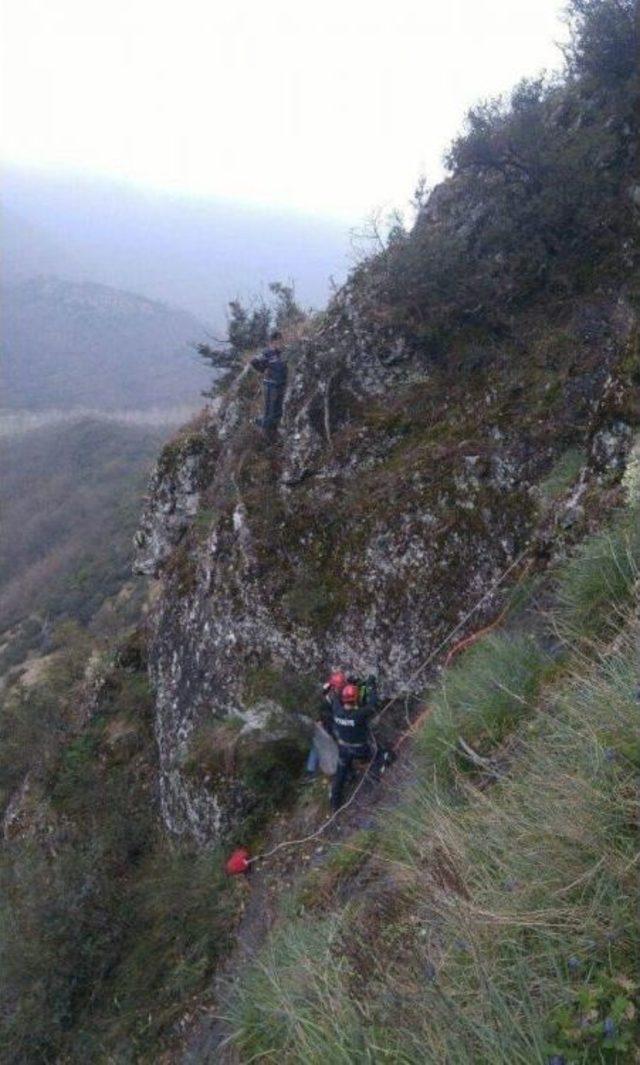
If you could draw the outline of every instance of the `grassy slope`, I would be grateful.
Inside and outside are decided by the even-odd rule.
[[[446,672],[432,699],[433,711],[414,744],[415,780],[374,839],[349,838],[333,851],[331,876],[299,881],[296,905],[288,902],[260,960],[243,977],[230,1009],[241,1060],[304,1062],[513,1063],[632,1061],[637,1032],[634,1002],[640,982],[637,899],[638,815],[638,623],[634,611],[640,567],[639,511],[635,506],[604,533],[589,539],[556,575],[554,620],[562,635],[548,655],[532,637],[503,633],[475,647]],[[488,761],[480,771],[459,754],[458,734]],[[341,904],[349,877],[354,881],[349,903]]]

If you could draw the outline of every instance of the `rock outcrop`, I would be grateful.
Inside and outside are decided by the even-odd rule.
[[[388,690],[402,688],[431,649],[535,537],[541,518],[534,488],[567,447],[588,447],[588,462],[577,483],[565,486],[575,511],[565,528],[583,519],[593,478],[619,480],[640,413],[629,398],[638,363],[636,314],[614,298],[594,305],[576,304],[559,321],[548,323],[543,307],[513,328],[511,336],[479,346],[458,341],[444,360],[427,357],[388,324],[377,322],[363,273],[351,280],[319,323],[287,348],[291,377],[278,441],[270,445],[253,425],[260,403],[259,384],[247,369],[232,384],[215,415],[205,416],[166,449],[160,460],[138,538],[138,571],[161,577],[163,590],[150,618],[150,670],[155,693],[163,814],[169,830],[204,841],[215,837],[252,806],[252,791],[237,772],[237,765],[304,734],[300,719],[312,712],[317,680],[332,663],[345,663],[357,672],[377,671]],[[197,751],[215,747],[223,736],[218,765],[213,748],[199,769]],[[232,730],[233,766],[226,755]]]

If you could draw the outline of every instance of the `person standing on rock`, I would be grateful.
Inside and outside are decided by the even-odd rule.
[[[269,336],[270,346],[261,354],[250,361],[253,368],[264,375],[263,381],[264,389],[264,416],[258,423],[267,433],[276,430],[282,417],[283,403],[287,380],[287,366],[283,359],[280,344],[283,335],[278,331],[274,331]]]
[[[374,770],[384,760],[386,752],[379,751],[371,738],[369,723],[376,709],[377,703],[377,695],[360,706],[360,691],[355,683],[347,683],[342,690],[340,698],[334,702],[333,719],[333,733],[338,745],[338,763],[331,791],[331,807],[334,812],[341,808],[344,785],[352,772],[353,761],[374,760]]]

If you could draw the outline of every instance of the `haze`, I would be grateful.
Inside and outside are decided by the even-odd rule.
[[[559,0],[451,0],[436,4],[418,0],[328,0],[319,5],[291,0],[235,0],[224,4],[203,0],[158,4],[157,0],[55,0],[5,0],[4,119],[6,157],[19,164],[109,176],[150,188],[339,216],[357,222],[375,207],[404,206],[422,170],[432,182],[440,176],[442,152],[461,123],[465,109],[479,97],[505,90],[523,75],[559,65],[561,56],[553,43],[564,36]]]

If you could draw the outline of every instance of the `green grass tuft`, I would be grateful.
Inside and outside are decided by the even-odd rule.
[[[621,513],[609,529],[590,537],[576,549],[575,555],[563,569],[558,584],[558,624],[564,636],[569,639],[590,639],[611,637],[622,627],[640,574],[640,508],[635,507]]]
[[[436,765],[442,769],[449,763],[460,736],[482,755],[491,751],[534,707],[539,687],[552,663],[533,638],[527,635],[513,636],[500,634],[489,636],[466,652],[445,674],[431,701],[432,711],[417,737],[415,749],[425,766]]]

